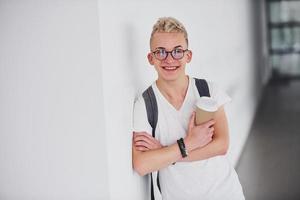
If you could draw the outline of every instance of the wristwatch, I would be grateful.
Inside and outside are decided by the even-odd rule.
[[[188,153],[186,148],[185,145],[183,138],[179,138],[181,139],[177,140],[177,143],[179,147],[182,157],[184,158],[188,156]]]

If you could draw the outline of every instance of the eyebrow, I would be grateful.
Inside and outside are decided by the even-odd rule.
[[[178,45],[173,48],[174,49],[179,48],[179,47],[183,48],[182,45]],[[154,48],[157,49],[167,49],[164,47],[156,47],[158,48]]]

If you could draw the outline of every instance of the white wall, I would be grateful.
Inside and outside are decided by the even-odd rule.
[[[106,139],[103,106],[102,74],[100,62],[100,43],[97,1],[28,1],[0,1],[0,144],[0,200],[24,200],[109,199],[108,186]]]
[[[159,16],[174,16],[184,23],[189,33],[190,47],[193,51],[193,61],[188,67],[188,73],[193,76],[205,78],[215,81],[231,95],[234,101],[226,107],[230,124],[231,144],[229,155],[232,162],[236,163],[248,134],[262,86],[268,78],[269,70],[263,65],[267,58],[267,47],[260,45],[267,39],[261,33],[262,22],[257,28],[256,23],[263,15],[257,16],[263,8],[263,1],[240,0],[182,1],[178,0],[152,1],[140,0],[118,1],[93,0],[17,1],[2,1],[0,3],[0,175],[0,199],[46,199],[126,199],[135,200],[148,199],[148,183],[146,178],[142,178],[132,171],[131,156],[131,143],[132,109],[134,100],[156,77],[155,71],[147,62],[146,56],[149,50],[149,38],[152,26]],[[262,57],[258,51],[264,52]]]

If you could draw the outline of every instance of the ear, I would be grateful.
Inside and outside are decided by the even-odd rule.
[[[153,62],[154,57],[153,59],[153,54],[152,53],[148,53],[147,58],[148,58],[148,62],[152,65],[154,65],[154,60]]]
[[[192,51],[190,50],[188,50],[187,55],[187,60],[186,60],[188,64],[192,59]]]

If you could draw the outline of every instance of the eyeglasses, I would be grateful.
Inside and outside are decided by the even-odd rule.
[[[187,49],[183,50],[183,49],[176,48],[171,51],[167,51],[164,49],[159,49],[155,51],[151,52],[154,54],[155,58],[161,61],[165,60],[168,56],[168,54],[172,54],[171,55],[174,60],[179,60],[183,58],[184,57],[184,53],[189,50]]]

